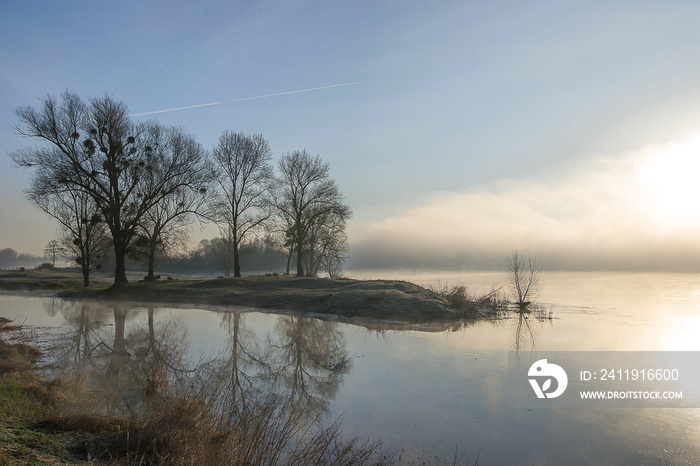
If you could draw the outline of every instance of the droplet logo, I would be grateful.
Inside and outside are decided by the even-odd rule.
[[[529,381],[538,398],[555,398],[564,393],[568,384],[568,378],[566,373],[563,368],[555,364],[548,363],[546,359],[542,359],[535,362],[530,368],[528,372]],[[552,379],[556,380],[556,389],[549,391],[552,387]]]

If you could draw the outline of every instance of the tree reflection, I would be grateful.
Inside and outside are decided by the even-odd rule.
[[[269,401],[271,396],[284,401],[279,406],[301,422],[327,412],[346,375],[352,369],[352,360],[348,357],[345,338],[336,323],[309,318],[286,316],[278,317],[266,338],[248,328],[245,323],[246,313],[239,311],[222,313],[221,324],[228,334],[226,347],[219,355],[194,362],[188,352],[186,330],[177,318],[160,318],[157,309],[152,306],[139,309],[128,303],[105,303],[58,301],[51,304],[51,312],[63,314],[70,329],[53,354],[56,372],[60,372],[64,379],[80,382],[99,398],[101,412],[111,415],[137,415],[153,408],[164,399],[176,392],[194,387],[218,404],[221,416],[230,420],[255,412],[261,402]]]
[[[152,305],[147,307],[147,326],[138,326],[131,331],[128,338],[129,346],[133,352],[133,364],[139,379],[138,383],[146,396],[152,398],[156,398],[173,383],[183,384],[192,372],[186,359],[186,330],[178,319],[166,319],[155,325],[155,309]]]
[[[303,411],[311,417],[327,410],[331,401],[335,396],[345,376],[352,369],[352,360],[347,356],[345,339],[335,323],[311,318],[285,316],[278,318],[270,346],[275,350],[274,366],[274,378],[282,383],[286,389],[290,408]]]
[[[517,312],[517,317],[513,329],[513,338],[511,346],[511,350],[516,352],[528,350],[535,351],[539,345],[539,332],[545,322],[552,323],[552,313],[547,311],[542,306],[536,306],[531,311],[523,312]]]
[[[106,376],[112,379],[118,379],[123,372],[130,359],[130,355],[126,346],[125,329],[126,317],[129,311],[118,306],[113,306],[114,318],[114,338],[111,350],[107,354]]]
[[[64,318],[67,325],[66,336],[63,345],[59,344],[54,356],[55,360],[67,360],[80,361],[85,359],[85,355],[91,353],[97,343],[101,340],[99,334],[104,323],[110,319],[110,313],[108,307],[99,303],[84,301],[77,302],[54,299],[46,303],[47,314],[54,316],[59,314]]]
[[[65,319],[69,329],[64,338],[56,344],[52,353],[54,371],[67,381],[87,385],[89,391],[97,395],[103,412],[112,415],[128,413],[132,414],[152,406],[160,393],[174,382],[183,382],[192,372],[187,366],[184,355],[186,351],[185,329],[177,320],[171,319],[156,323],[154,307],[149,307],[146,312],[138,312],[130,304],[60,301],[55,301],[49,304],[52,314],[61,313]],[[139,324],[138,319],[147,317],[146,322]]]
[[[86,373],[98,370],[96,363],[91,357],[96,349],[103,345],[103,331],[105,323],[112,319],[109,307],[100,303],[85,301],[77,302],[55,299],[46,302],[46,313],[53,316],[60,314],[65,320],[67,328],[60,339],[53,345],[51,353],[52,363],[52,371],[59,373],[64,380],[84,385]]]
[[[218,398],[223,411],[222,415],[230,419],[234,419],[253,408],[256,396],[264,391],[265,373],[269,371],[270,364],[266,361],[270,353],[260,345],[255,333],[248,329],[243,322],[245,314],[241,311],[236,310],[222,314],[221,326],[226,328],[229,338],[226,348],[212,365],[207,376],[208,380],[212,381],[211,389],[219,392]]]

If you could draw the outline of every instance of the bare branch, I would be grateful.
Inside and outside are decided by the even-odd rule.
[[[241,276],[240,246],[248,235],[266,226],[272,214],[270,193],[273,183],[273,175],[271,163],[271,151],[267,142],[260,134],[248,135],[226,131],[220,137],[217,145],[213,150],[214,176],[219,189],[212,209],[227,248],[227,257],[233,259],[234,276]],[[229,261],[226,261],[225,274],[230,275]]]
[[[507,258],[507,268],[509,284],[513,293],[516,304],[523,310],[529,306],[536,295],[540,291],[541,281],[541,265],[540,261],[532,258],[528,255],[520,255],[516,249],[511,256]]]
[[[305,276],[304,267],[308,275],[315,275],[322,261],[329,259],[330,250],[336,251],[333,269],[339,273],[338,267],[347,248],[338,246],[333,247],[329,245],[346,243],[345,231],[345,223],[352,215],[351,208],[343,203],[343,197],[333,179],[329,178],[329,164],[323,162],[319,156],[312,157],[305,150],[283,155],[279,163],[281,174],[279,179],[275,203],[278,213],[287,229],[288,246],[295,251],[297,266],[297,276]]]

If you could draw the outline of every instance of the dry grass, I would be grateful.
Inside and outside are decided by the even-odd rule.
[[[26,370],[30,368],[33,361],[37,359],[43,353],[36,347],[24,344],[9,344],[0,339],[0,375],[12,372]]]
[[[25,371],[32,367],[33,362],[41,356],[42,352],[37,348],[33,346],[24,344],[9,344],[0,338],[0,375],[20,371]],[[0,317],[0,333],[19,330],[21,326],[11,325],[12,321],[4,317]]]
[[[447,302],[448,306],[462,316],[476,318],[494,316],[507,309],[508,305],[507,301],[500,291],[500,288],[494,287],[487,293],[481,296],[475,297],[468,292],[466,286],[462,285],[452,287],[438,283],[438,287],[430,287],[431,291],[444,298]]]
[[[393,458],[380,456],[379,443],[354,439],[347,441],[340,440],[339,422],[322,428],[316,423],[304,423],[297,414],[288,412],[274,397],[269,397],[236,419],[226,420],[219,414],[213,411],[214,405],[202,398],[189,393],[170,398],[139,422],[93,415],[55,415],[46,416],[34,424],[35,428],[54,433],[73,432],[75,441],[68,447],[79,459],[116,464],[182,465],[200,464],[213,465],[287,464],[292,465],[347,465],[386,464]]]

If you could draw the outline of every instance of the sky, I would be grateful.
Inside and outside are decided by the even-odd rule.
[[[7,153],[36,143],[15,134],[17,106],[37,106],[39,98],[69,90],[87,98],[108,94],[126,103],[137,120],[156,119],[163,124],[181,126],[210,149],[224,130],[264,134],[277,160],[282,154],[302,149],[323,157],[355,215],[347,227],[351,246],[348,268],[407,268],[499,269],[513,249],[540,258],[544,269],[700,271],[700,190],[695,179],[700,167],[700,3],[636,1],[442,1],[297,1],[107,2],[53,1],[2,2],[0,13],[0,246],[37,255],[56,233],[55,225],[22,197],[32,171],[14,167]],[[217,234],[212,227],[191,233],[194,241]]]

